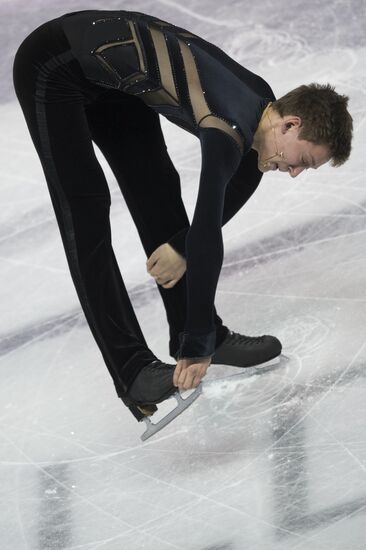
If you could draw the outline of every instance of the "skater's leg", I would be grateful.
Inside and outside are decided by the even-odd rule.
[[[147,257],[159,246],[167,241],[181,229],[189,226],[189,222],[182,199],[179,175],[168,154],[160,124],[159,116],[138,98],[114,91],[108,91],[94,103],[87,108],[86,112],[93,139],[105,156],[114,173],[135,223]],[[172,289],[164,289],[161,285],[157,285],[165,307],[170,333],[169,352],[173,358],[179,347],[178,334],[184,329],[186,310],[186,278],[185,274]],[[217,346],[223,341],[228,332],[215,310],[217,333]]]
[[[122,396],[142,368],[156,359],[155,355],[148,349],[131,304],[112,249],[109,217],[110,203],[110,194],[104,174],[95,156],[85,112],[84,78],[66,45],[62,43],[62,35],[54,36],[52,27],[47,26],[28,37],[19,48],[14,63],[14,87],[25,117],[31,137],[41,161],[60,231],[72,279],[88,323],[114,381],[118,394]]]

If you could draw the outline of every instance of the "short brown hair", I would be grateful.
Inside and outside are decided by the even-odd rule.
[[[323,85],[315,83],[300,86],[273,102],[272,106],[282,117],[286,115],[296,115],[302,119],[303,126],[299,134],[298,139],[306,140],[319,145],[324,145],[329,149],[332,166],[340,166],[349,158],[353,131],[353,120],[347,109],[348,96],[338,94],[330,84]]]

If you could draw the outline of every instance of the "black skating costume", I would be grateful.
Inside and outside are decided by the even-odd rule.
[[[92,140],[97,144],[112,168],[135,223],[147,256],[161,244],[168,242],[187,259],[187,274],[171,289],[158,288],[165,305],[170,331],[170,353],[179,357],[210,356],[228,331],[215,311],[214,298],[223,259],[222,227],[243,205],[256,189],[262,176],[257,167],[257,154],[251,147],[254,134],[266,105],[275,98],[270,86],[261,78],[239,64],[217,47],[191,32],[150,15],[128,11],[85,10],[66,14],[37,27],[20,45],[14,61],[14,86],[43,167],[74,284],[88,323],[115,383],[118,394],[122,397],[142,368],[156,358],[147,345],[132,307],[112,249],[109,219],[110,195],[105,177],[94,154]],[[202,163],[197,202],[190,226],[181,198],[179,176],[169,157],[159,123],[159,114],[196,136],[201,144]]]

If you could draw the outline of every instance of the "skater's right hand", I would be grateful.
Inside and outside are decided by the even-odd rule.
[[[186,270],[186,259],[178,253],[169,243],[164,243],[157,248],[151,255],[146,262],[146,267],[149,274],[155,279],[158,284],[167,289],[173,288],[178,281],[182,278]]]
[[[183,358],[177,361],[177,365],[174,371],[173,384],[179,388],[185,390],[194,388],[198,386],[202,378],[204,377],[211,362],[212,356],[205,357]]]

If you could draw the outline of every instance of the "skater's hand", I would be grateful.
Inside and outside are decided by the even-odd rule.
[[[164,243],[155,250],[148,259],[146,263],[148,273],[155,278],[156,282],[164,288],[170,289],[179,281],[186,271],[186,261],[184,257],[177,253],[169,243]]]
[[[212,356],[206,356],[208,357],[184,358],[178,360],[177,365],[174,371],[173,384],[183,390],[191,389],[197,387],[205,375],[208,368],[211,362]]]

